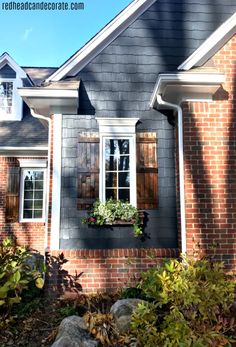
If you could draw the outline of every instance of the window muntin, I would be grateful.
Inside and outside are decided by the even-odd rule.
[[[13,111],[13,81],[0,81],[0,114],[5,115],[11,115]]]
[[[45,193],[44,188],[45,174],[45,170],[41,169],[22,169],[21,182],[21,221],[42,221],[44,218],[44,207]]]

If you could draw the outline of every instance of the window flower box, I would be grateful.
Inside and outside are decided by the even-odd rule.
[[[88,217],[82,218],[82,223],[94,226],[111,226],[132,225],[134,232],[135,237],[141,236],[143,232],[142,229],[144,215],[143,211],[140,211],[129,203],[118,200],[109,199],[105,202],[97,201],[94,204],[92,208],[88,213]]]

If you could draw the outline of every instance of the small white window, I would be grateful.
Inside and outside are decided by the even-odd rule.
[[[104,171],[104,175],[103,179],[105,180],[104,184],[105,194],[105,200],[112,198],[117,200],[121,200],[130,201],[130,191],[131,187],[130,182],[130,177],[134,173],[131,173],[130,166],[130,138],[110,138],[104,137],[104,143],[105,155],[104,162],[105,166]]]
[[[0,112],[1,114],[6,116],[10,114],[12,114],[13,94],[13,82],[11,81],[1,81],[0,84]]]
[[[8,121],[12,121],[21,120],[22,118],[22,107],[23,103],[21,98],[19,94],[18,95],[17,87],[21,87],[23,82],[19,79],[0,79],[0,122],[1,120]]]
[[[45,169],[23,168],[21,170],[21,190],[20,213],[20,222],[37,222],[44,221],[45,215]]]

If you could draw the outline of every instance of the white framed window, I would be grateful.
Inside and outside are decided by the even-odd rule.
[[[20,222],[43,222],[45,219],[45,195],[46,169],[42,168],[26,168],[22,167],[21,170],[20,195]]]
[[[100,168],[99,191],[99,197],[102,202],[111,198],[130,202],[133,206],[137,206],[136,179],[136,141],[135,126],[138,120],[137,118],[96,118],[99,124],[100,142]]]
[[[17,87],[21,87],[22,86],[22,82],[21,80],[16,78],[10,79],[0,78],[0,120],[10,121],[11,120],[21,120],[22,118],[22,109],[23,103],[21,98],[17,91]]]

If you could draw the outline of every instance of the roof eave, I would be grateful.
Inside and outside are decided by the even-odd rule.
[[[54,113],[73,114],[77,114],[79,103],[79,96],[78,89],[48,89],[41,87],[43,88],[17,88],[20,95],[29,107],[30,108],[45,116],[49,116]]]
[[[150,102],[150,107],[152,108],[156,107],[156,96],[161,94],[163,98],[167,100],[175,103],[180,104],[182,100],[212,100],[212,96],[225,80],[225,75],[220,73],[190,73],[182,72],[184,73],[168,74],[161,74],[159,75],[152,94]]]

